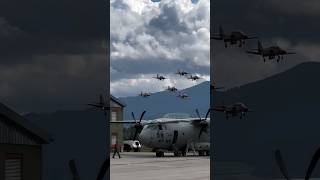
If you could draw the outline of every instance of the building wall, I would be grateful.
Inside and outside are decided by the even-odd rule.
[[[123,144],[123,124],[111,124],[110,127],[111,131],[110,132],[110,144],[112,147],[112,135],[116,135],[119,146],[122,146]],[[123,119],[123,108],[121,107],[111,107],[110,119],[113,121],[115,121],[112,118],[112,112],[116,112],[116,121],[122,121]]]
[[[40,145],[24,145],[4,144],[0,144],[0,179],[4,179],[4,167],[6,158],[8,153],[16,154],[20,154],[22,157],[22,179],[25,180],[41,180],[42,178],[42,168],[41,170],[42,165],[41,152],[42,152],[41,147]]]

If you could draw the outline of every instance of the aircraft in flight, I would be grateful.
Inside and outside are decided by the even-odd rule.
[[[234,45],[238,43],[239,41],[239,47],[241,47],[245,44],[245,40],[250,39],[255,39],[259,37],[251,37],[246,34],[243,32],[239,30],[240,31],[233,31],[229,33],[225,33],[221,26],[219,28],[219,32],[218,34],[214,34],[211,38],[212,39],[219,40],[223,40],[225,44],[225,48],[227,48],[228,44],[229,41],[230,45]]]
[[[178,75],[183,76],[189,74],[188,72],[178,70],[175,74],[180,74]]]
[[[192,118],[186,114],[176,113],[172,113],[161,118],[156,119],[152,120],[142,120],[144,115],[146,112],[144,110],[140,116],[139,120],[136,119],[133,112],[131,114],[134,121],[112,121],[109,123],[127,123],[134,124],[135,131],[134,135],[133,140],[138,140],[145,146],[152,148],[156,153],[156,157],[163,157],[165,152],[173,152],[175,156],[186,156],[187,153],[190,147],[197,144],[206,145],[206,147],[198,148],[199,155],[209,155],[210,146],[210,137],[209,133],[210,123],[210,118],[208,118],[209,113],[211,109],[209,109],[206,114],[205,118],[201,118],[198,110],[196,110],[197,118]]]
[[[138,94],[139,96],[143,97],[147,97],[151,96],[151,93],[146,93],[140,92],[142,93]]]
[[[232,117],[240,115],[240,119],[245,116],[247,112],[251,112],[248,107],[244,104],[240,102],[234,104],[226,106],[225,105],[219,106],[215,106],[212,110],[220,112],[224,112],[226,115],[226,119],[230,118],[229,117],[229,115],[230,113]]]
[[[95,103],[88,103],[87,105],[94,107],[95,110],[104,110],[102,111],[110,110],[109,106],[106,104],[107,100],[106,101],[106,97],[105,97],[101,94],[100,93],[99,102]]]
[[[258,42],[258,49],[254,50],[246,51],[247,53],[252,54],[259,55],[263,57],[264,62],[266,61],[265,58],[266,57],[270,58],[268,59],[270,60],[275,59],[276,56],[277,58],[277,62],[279,62],[281,58],[282,61],[284,55],[295,54],[297,53],[292,52],[288,52],[285,50],[284,50],[278,46],[272,46],[267,48],[263,48],[262,44],[259,40]]]
[[[186,93],[181,93],[176,97],[182,98],[180,99],[185,99],[189,97]]]
[[[159,76],[158,73],[156,77],[152,77],[155,78],[161,81],[162,80],[168,79],[163,76]]]
[[[281,154],[280,150],[277,149],[274,154],[275,155],[275,159],[279,167],[282,174],[287,180],[291,180],[292,179],[289,175],[286,164]],[[305,178],[303,179],[308,180],[309,180],[320,158],[320,148],[318,149],[317,149],[313,156],[306,172]]]
[[[175,92],[179,90],[177,88],[173,86],[173,87],[168,86],[166,90],[173,92]]]
[[[191,81],[195,81],[200,79],[202,78],[196,75],[195,76],[191,75],[188,77],[186,78],[193,80]]]

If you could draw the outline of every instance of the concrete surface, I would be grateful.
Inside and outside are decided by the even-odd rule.
[[[122,158],[120,160],[117,156],[114,160],[111,156],[110,161],[111,166],[110,172],[110,176],[111,180],[210,180],[210,157],[204,156],[193,156],[192,153],[185,157],[174,157],[172,153],[165,153],[165,157],[155,157],[155,153],[149,152],[122,152],[121,154]]]

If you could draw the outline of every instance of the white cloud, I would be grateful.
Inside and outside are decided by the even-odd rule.
[[[148,76],[151,70],[156,74],[168,71],[165,66],[160,66],[156,67],[152,66],[148,67],[148,63],[158,64],[170,62],[174,68],[179,61],[179,67],[183,68],[192,66],[195,69],[207,68],[208,72],[201,72],[209,76],[210,56],[210,28],[210,0],[201,0],[196,3],[192,3],[191,0],[163,0],[159,2],[153,2],[150,0],[143,0],[139,1],[131,0],[117,0],[111,2],[110,15],[111,13],[111,22],[110,26],[111,30],[111,67],[114,71],[111,74],[111,93],[116,94],[125,94],[127,95],[139,92],[144,89],[138,85],[142,83],[148,85],[152,91],[158,91],[162,89],[152,82],[141,79],[143,75]],[[131,66],[139,69],[131,70],[127,68],[120,69],[116,64],[129,61],[135,63],[144,61],[144,66]],[[125,84],[127,87],[125,91],[117,88]],[[190,81],[186,81],[187,86],[191,86]],[[113,81],[113,77],[121,77],[121,80],[117,78]],[[132,72],[139,72],[138,75]],[[117,66],[117,68],[112,67]]]

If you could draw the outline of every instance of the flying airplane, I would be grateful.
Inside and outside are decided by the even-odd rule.
[[[249,51],[246,51],[247,53],[252,54],[259,55],[263,57],[264,62],[266,61],[265,58],[266,57],[270,58],[268,59],[270,60],[275,59],[276,55],[277,57],[277,62],[281,61],[279,60],[284,58],[282,57],[285,55],[293,54],[297,54],[293,52],[288,52],[284,50],[278,46],[272,46],[267,48],[263,48],[262,44],[259,40],[258,42],[258,49]]]
[[[188,72],[178,70],[177,73],[174,74],[180,74],[178,75],[183,76],[189,74]]]
[[[287,168],[287,167],[282,157],[280,150],[276,150],[274,156],[275,154],[275,159],[280,169],[280,170],[283,175],[287,180],[291,180],[291,176],[290,178]],[[304,179],[307,180],[309,180],[311,176],[313,171],[316,166],[317,163],[320,158],[320,149],[317,149],[313,156],[309,165]]]
[[[151,96],[151,93],[146,93],[140,92],[142,93],[138,94],[139,96],[143,97],[147,97]]]
[[[210,118],[208,118],[209,113],[211,109],[209,109],[206,114],[205,118],[201,118],[198,110],[196,110],[197,118],[192,118],[184,116],[178,116],[178,113],[172,113],[175,115],[165,116],[164,118],[160,118],[152,120],[146,120],[142,121],[144,114],[147,112],[145,111],[141,114],[139,120],[136,119],[133,112],[131,113],[134,121],[112,121],[109,123],[127,123],[134,124],[135,131],[133,139],[134,140],[138,139],[144,145],[153,149],[156,153],[156,157],[163,157],[165,152],[169,151],[173,151],[175,156],[185,156],[189,149],[194,144],[204,143],[209,144],[210,140],[209,130],[210,126]],[[209,148],[204,150],[202,149],[198,150],[199,155],[209,155]]]
[[[159,76],[158,73],[156,77],[152,77],[155,78],[161,81],[162,80],[168,79],[163,76]]]
[[[195,76],[190,75],[190,76],[186,78],[193,80],[191,81],[195,81],[202,78],[200,77],[195,75]]]
[[[226,49],[228,45],[227,43],[228,43],[229,41],[230,45],[234,45],[238,43],[239,41],[239,47],[241,47],[245,44],[245,40],[250,39],[255,39],[259,37],[249,37],[248,35],[241,31],[233,31],[230,33],[225,33],[220,25],[219,30],[219,34],[213,34],[215,35],[210,38],[212,39],[219,40],[223,40],[225,44]]]
[[[99,101],[98,103],[88,103],[87,105],[94,107],[97,111],[97,109],[100,110],[104,110],[102,111],[110,110],[110,109],[107,105],[106,103],[107,101],[105,96],[104,98],[102,94],[100,94]]]
[[[224,112],[226,115],[226,119],[230,118],[229,117],[229,115],[230,113],[232,117],[237,116],[240,114],[240,119],[245,116],[247,112],[251,112],[247,106],[244,104],[239,102],[232,105],[224,106],[226,105],[219,106],[215,106],[217,107],[212,108],[212,110],[220,112]]]
[[[181,95],[181,93],[176,97],[182,98],[180,99],[185,99],[189,97],[186,93],[182,93]]]
[[[176,92],[178,89],[177,88],[173,86],[173,87],[168,86],[166,90],[173,92]]]

